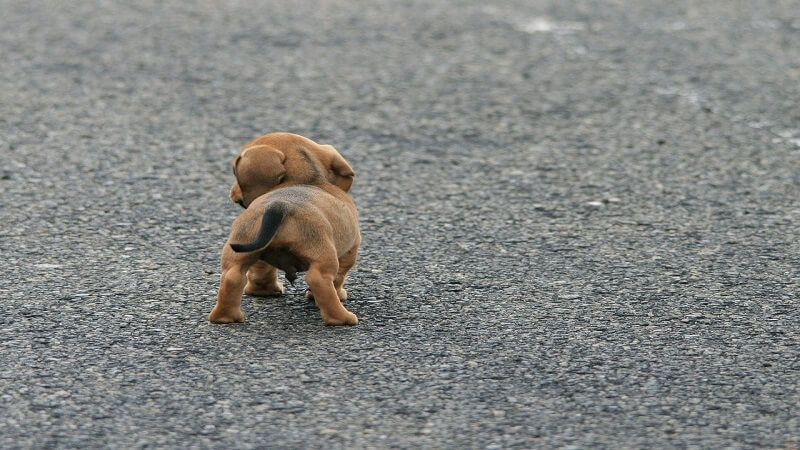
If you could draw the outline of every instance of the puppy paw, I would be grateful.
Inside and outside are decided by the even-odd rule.
[[[209,315],[209,321],[213,323],[225,324],[234,323],[240,323],[245,321],[245,316],[243,312],[239,309],[235,311],[226,311],[220,310],[215,307]]]
[[[326,325],[358,325],[358,319],[356,315],[348,311],[340,317],[335,317],[324,314],[322,314],[323,320]]]
[[[341,302],[343,302],[347,300],[347,293],[346,289],[342,288],[340,288],[337,292],[337,294]],[[305,296],[306,300],[310,301],[314,301],[314,297],[312,292],[311,291],[307,289],[305,292]]]
[[[260,285],[249,280],[245,288],[244,293],[251,296],[264,297],[280,296],[285,293],[285,289],[282,283],[278,282],[268,285]]]

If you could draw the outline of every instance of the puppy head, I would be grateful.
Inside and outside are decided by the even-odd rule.
[[[264,144],[245,149],[234,159],[232,163],[235,180],[230,192],[231,200],[245,208],[256,198],[266,193],[286,180],[287,171],[285,166],[286,156],[281,152]]]
[[[284,133],[273,133],[248,143],[233,162],[233,169],[236,180],[231,188],[230,197],[232,201],[246,208],[255,198],[268,192],[281,184],[304,184],[317,185],[327,183],[333,184],[348,193],[354,181],[354,173],[351,167],[335,148],[329,145],[319,145],[301,136]]]

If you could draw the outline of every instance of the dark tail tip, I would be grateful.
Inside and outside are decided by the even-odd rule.
[[[236,252],[244,252],[251,251],[253,250],[248,250],[249,245],[241,244],[230,244],[230,247]]]
[[[243,244],[239,244],[231,243],[230,246],[234,251],[239,253],[244,252],[250,252],[264,248],[269,244],[277,231],[286,213],[286,208],[284,204],[279,203],[268,206],[264,214],[259,232],[255,240],[249,243]]]

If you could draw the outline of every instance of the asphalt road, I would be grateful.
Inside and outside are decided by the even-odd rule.
[[[425,448],[582,448],[761,447],[797,449],[800,440],[800,1],[353,1],[32,2],[2,0],[0,11],[0,447]],[[244,298],[245,325],[215,326],[206,321],[218,288],[219,252],[238,209],[226,197],[232,179],[229,163],[239,145],[260,134],[282,129],[335,145],[357,170],[353,196],[359,208],[364,242],[349,284],[349,307],[362,321],[354,328],[324,327],[316,307],[303,301],[303,282],[279,299]]]

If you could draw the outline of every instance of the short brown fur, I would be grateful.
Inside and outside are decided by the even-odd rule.
[[[210,321],[216,323],[244,322],[244,316],[240,306],[243,291],[249,295],[266,296],[283,294],[284,288],[277,278],[276,267],[287,272],[287,279],[296,271],[307,271],[308,298],[314,300],[320,309],[324,323],[332,325],[356,325],[359,319],[342,305],[348,294],[343,286],[348,272],[354,265],[361,240],[356,207],[347,193],[352,185],[354,174],[350,166],[333,147],[319,145],[304,137],[285,133],[273,133],[255,140],[244,146],[234,161],[234,169],[237,179],[231,190],[231,199],[247,208],[233,223],[230,235],[223,248],[221,261],[222,271],[221,283],[216,304],[209,316]],[[258,238],[261,226],[269,209],[285,211],[273,236],[265,246],[249,252],[235,252],[231,244],[250,243]]]
[[[230,190],[230,197],[233,202],[245,207],[256,198],[283,183],[296,184],[319,184],[326,181],[339,187],[348,193],[354,179],[353,169],[334,147],[327,145],[321,145],[307,138],[295,134],[279,132],[265,135],[251,141],[244,145],[232,162],[233,169],[236,179]]]

